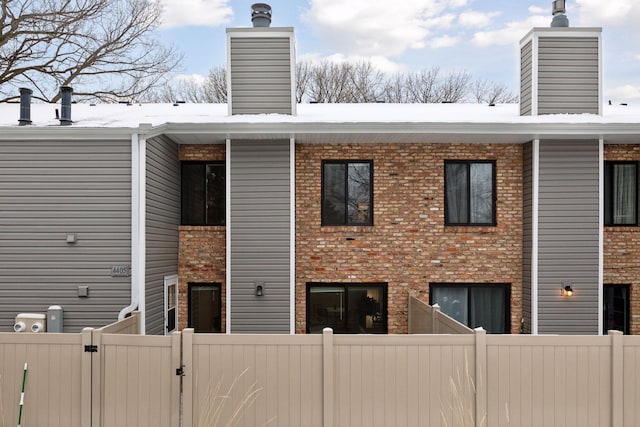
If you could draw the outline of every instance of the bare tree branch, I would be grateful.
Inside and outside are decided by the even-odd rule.
[[[138,98],[177,68],[181,58],[174,48],[162,46],[153,36],[153,30],[160,24],[161,8],[158,0],[0,0],[0,101],[14,96],[18,87],[26,85],[34,88],[34,96],[52,102],[59,100],[59,85],[72,85],[76,94],[84,94],[88,98],[95,98],[110,101]]]
[[[368,61],[334,63],[329,61],[311,62],[302,62],[296,63],[296,102],[301,103],[368,103],[377,102],[400,103],[448,103],[467,102],[492,103],[516,103],[518,98],[509,91],[506,85],[481,81],[471,81],[471,75],[465,71],[452,71],[443,75],[438,66],[413,72],[385,75]],[[187,102],[195,102],[222,103],[227,102],[226,69],[222,67],[216,67],[210,71],[209,75],[203,80],[191,78],[182,78],[146,95],[145,100],[155,102],[173,102],[180,100]]]

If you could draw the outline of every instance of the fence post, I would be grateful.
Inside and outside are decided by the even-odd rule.
[[[181,332],[182,342],[182,357],[181,366],[183,370],[182,383],[182,388],[183,392],[182,397],[182,427],[193,427],[193,367],[193,341],[194,329],[190,328],[186,328]],[[200,419],[198,422],[202,422]]]
[[[134,325],[135,330],[134,334],[141,334],[141,312],[137,310],[136,310],[132,312],[132,316],[134,317],[135,321],[135,327]]]
[[[413,300],[414,296],[413,292],[409,292],[408,299],[408,334],[413,334]]]
[[[434,334],[439,334],[440,332],[440,311],[441,311],[440,307],[437,303],[432,306],[432,329],[431,333]]]
[[[623,332],[610,330],[608,333],[611,338],[611,346],[612,350],[611,359],[612,391],[611,395],[612,401],[611,400],[612,427],[622,427],[624,420],[624,398],[623,394],[624,390],[624,363],[623,340]]]
[[[475,386],[476,390],[475,403],[475,426],[479,427],[487,424],[488,420],[487,405],[487,356],[486,331],[481,327],[474,329],[475,341]]]
[[[327,327],[323,329],[323,427],[333,427],[334,423],[334,368],[333,333],[332,329]]]
[[[91,426],[92,420],[92,353],[83,351],[85,348],[92,345],[92,334],[93,328],[88,327],[81,330],[81,349],[82,353],[81,360],[81,370],[80,374],[81,380],[80,410],[81,414],[81,420],[80,425],[85,426]]]

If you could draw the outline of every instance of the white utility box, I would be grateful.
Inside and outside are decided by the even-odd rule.
[[[46,332],[46,314],[28,313],[22,313],[17,315],[15,319],[14,330],[16,332],[31,332],[35,333]]]

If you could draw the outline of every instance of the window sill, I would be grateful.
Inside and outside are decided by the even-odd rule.
[[[605,225],[604,227],[604,231],[607,232],[607,231],[612,232],[635,232],[640,231],[640,227],[637,225]]]
[[[323,233],[371,233],[375,230],[373,226],[321,226],[320,230]]]
[[[201,231],[218,232],[222,232],[226,231],[226,226],[196,226],[184,225],[180,225],[179,227],[179,231]]]
[[[498,232],[498,227],[494,225],[495,226],[479,226],[471,225],[467,226],[463,225],[445,225],[445,233],[494,233]]]

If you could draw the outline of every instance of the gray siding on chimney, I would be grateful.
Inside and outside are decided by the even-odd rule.
[[[117,320],[118,312],[130,303],[131,277],[111,277],[111,266],[131,266],[131,141],[72,141],[64,142],[36,141],[4,142],[0,144],[0,331],[11,331],[16,314],[23,312],[44,313],[50,305],[60,305],[64,310],[64,332],[78,332],[84,327],[99,327]],[[89,286],[89,298],[78,298],[79,285]],[[66,236],[71,233],[77,234],[77,243],[66,243]]]
[[[520,115],[532,115],[532,78],[533,74],[532,69],[532,43],[530,40],[526,45],[521,48],[521,68],[520,72],[521,76],[520,101]]]
[[[146,225],[145,229],[146,241],[145,301],[146,329],[146,334],[164,334],[164,277],[178,274],[178,236],[180,217],[180,180],[178,146],[166,137],[159,137],[146,142]]]
[[[538,114],[575,113],[590,113],[599,114],[599,42],[597,37],[539,37],[538,67]]]
[[[531,273],[532,275],[532,249],[533,235],[532,237],[533,223],[533,144],[530,142],[523,145],[523,237],[522,286],[522,308],[524,323],[524,330],[529,333],[531,332],[532,316]]]
[[[230,274],[231,300],[231,332],[290,333],[290,309],[291,219],[290,156],[289,141],[231,141],[230,166],[231,205],[230,230],[231,269]],[[264,295],[260,297],[255,295],[256,282],[264,282]]]
[[[288,37],[230,37],[230,62],[231,98],[232,114],[252,114],[271,113],[292,114],[292,54],[291,47],[292,39]]]
[[[538,284],[539,300],[539,333],[598,334],[599,242],[599,142],[587,141],[540,141],[539,190],[539,252]],[[570,282],[576,294],[570,298],[560,296],[562,282]]]

